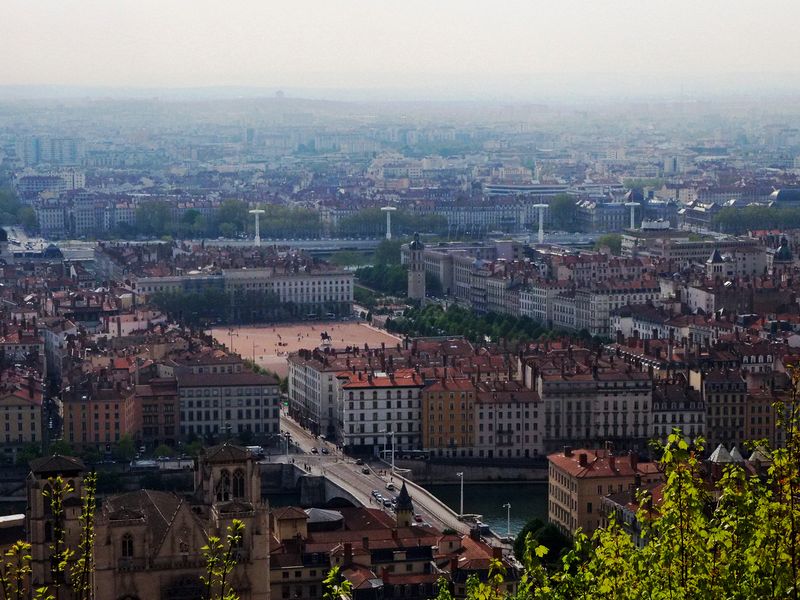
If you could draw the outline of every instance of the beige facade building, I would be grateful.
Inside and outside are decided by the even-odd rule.
[[[42,392],[40,383],[30,378],[22,383],[12,382],[5,382],[0,385],[0,436],[2,453],[5,457],[13,460],[20,449],[29,444],[42,444]]]
[[[590,534],[599,527],[603,518],[600,508],[602,499],[609,494],[630,490],[661,481],[662,475],[658,470],[656,463],[639,462],[635,454],[615,456],[610,449],[594,450],[583,449],[573,450],[568,447],[562,452],[548,455],[549,469],[548,473],[549,493],[548,518],[566,535],[572,536],[579,527],[584,533]]]

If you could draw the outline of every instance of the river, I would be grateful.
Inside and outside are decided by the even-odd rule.
[[[531,518],[539,518],[545,523],[547,519],[547,482],[512,482],[472,483],[464,482],[464,512],[468,514],[481,514],[483,522],[490,526],[493,531],[501,536],[505,536],[507,529],[507,509],[502,505],[511,503],[510,519],[511,533],[514,537]],[[423,486],[457,512],[459,511],[460,493],[460,484],[428,484]]]

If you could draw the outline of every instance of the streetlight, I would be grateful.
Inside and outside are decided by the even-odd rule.
[[[457,472],[457,475],[460,479],[460,510],[459,514],[463,519],[464,511],[464,472]]]
[[[380,430],[379,434],[380,433],[387,434],[391,436],[391,473],[394,474],[395,470],[395,444],[394,431]],[[384,437],[384,448],[382,458],[385,462],[385,450],[386,442]]]
[[[509,539],[511,538],[510,531],[510,514],[511,506],[510,502],[503,505],[503,507],[507,509],[507,538]]]

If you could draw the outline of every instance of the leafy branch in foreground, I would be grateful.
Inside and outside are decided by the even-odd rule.
[[[206,559],[206,574],[200,577],[204,587],[204,600],[238,600],[239,596],[234,591],[228,579],[238,562],[245,526],[241,520],[234,519],[228,527],[225,542],[219,536],[210,536],[207,544],[203,546],[202,551]]]
[[[467,600],[640,600],[684,599],[711,600],[796,599],[800,590],[800,437],[799,371],[792,370],[793,391],[787,401],[775,405],[776,415],[786,441],[781,448],[759,451],[771,461],[768,468],[748,468],[734,463],[720,471],[711,470],[702,462],[703,440],[688,443],[677,429],[661,449],[660,465],[665,483],[657,490],[639,490],[636,526],[641,527],[640,544],[635,544],[626,528],[609,513],[607,524],[590,537],[579,531],[574,534],[573,545],[555,564],[542,561],[550,551],[528,533],[519,578],[507,581],[517,588],[508,592],[504,587],[506,578],[499,566],[494,564],[485,582],[472,575],[467,582]],[[439,583],[437,600],[452,600],[452,594],[445,580]]]
[[[352,598],[352,584],[349,580],[345,579],[341,572],[340,568],[338,565],[331,568],[323,581],[323,587],[324,591],[323,600],[339,600]]]

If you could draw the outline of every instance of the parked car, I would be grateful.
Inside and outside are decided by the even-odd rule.
[[[393,491],[395,490],[395,486],[394,485],[392,482],[388,482],[385,486],[387,490]]]
[[[355,461],[356,466],[357,465],[363,465],[364,463],[364,461],[360,458]]]
[[[318,454],[318,449],[316,447],[312,447],[311,452],[313,454]]]
[[[423,522],[423,518],[421,515],[417,514],[415,515],[414,516],[414,521],[418,523],[419,523]]]
[[[361,470],[362,473],[367,475],[371,473],[370,469],[367,467],[363,467]]]
[[[323,455],[327,455],[329,454],[329,450],[325,447],[322,447],[321,452]]]

